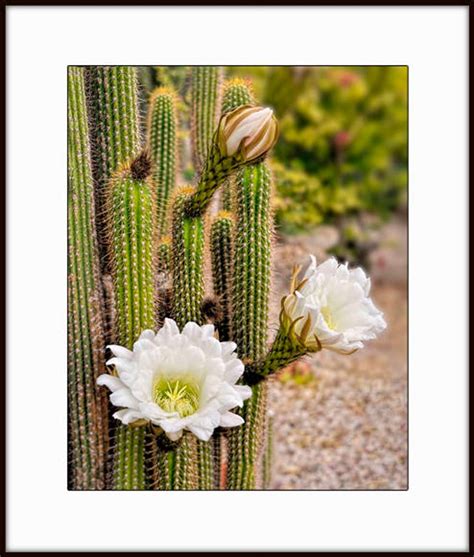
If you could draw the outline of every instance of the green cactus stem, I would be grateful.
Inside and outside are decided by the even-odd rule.
[[[249,364],[260,360],[266,352],[270,282],[270,265],[272,222],[270,203],[271,185],[270,173],[264,162],[241,169],[238,174],[235,185],[236,214],[232,306],[232,340],[237,344],[240,358]],[[256,487],[257,474],[256,469],[261,453],[264,431],[267,390],[266,383],[261,381],[254,385],[252,398],[245,402],[241,414],[245,421],[243,426],[231,431],[229,435],[229,452],[228,489],[252,489]]]
[[[68,72],[68,292],[68,425],[71,454],[69,475],[71,488],[78,490],[96,490],[105,488],[106,457],[108,449],[108,406],[106,393],[96,385],[96,378],[105,371],[103,355],[105,345],[102,312],[103,301],[101,291],[98,250],[95,228],[94,200],[83,69],[78,67],[70,67]]]
[[[213,143],[207,160],[204,167],[195,191],[187,206],[187,213],[194,216],[203,215],[207,208],[214,194],[217,190],[233,172],[245,163],[237,158],[222,155],[217,143]]]
[[[110,241],[110,266],[112,270],[116,315],[115,342],[130,349],[143,330],[155,328],[155,307],[154,288],[155,272],[154,239],[155,205],[153,184],[150,178],[151,163],[146,154],[141,154],[132,163],[121,168],[112,177],[109,184],[108,201],[108,233]],[[118,425],[114,458],[114,473],[113,488],[122,490],[145,489],[145,448],[146,426],[135,427]]]
[[[219,334],[219,339],[222,341],[230,340],[231,295],[233,260],[233,233],[234,223],[232,215],[224,211],[220,211],[217,215],[211,225],[210,235],[211,253],[211,259],[214,293],[218,297],[222,312],[222,316],[216,324]]]
[[[220,104],[221,98],[220,87],[223,71],[221,67],[215,66],[196,66],[192,68],[191,76],[192,104],[191,122],[193,154],[195,168],[199,173],[207,158],[209,153],[220,112]]]
[[[172,264],[173,304],[173,316],[180,329],[189,321],[193,321],[199,324],[202,322],[201,307],[204,296],[204,276],[203,272],[204,256],[204,225],[203,218],[199,216],[187,216],[189,202],[195,193],[195,189],[189,185],[177,189],[173,202],[172,225]]]
[[[273,416],[268,416],[268,421],[266,431],[265,447],[263,457],[263,464],[262,468],[263,473],[263,477],[262,481],[263,489],[269,489],[271,484],[273,467],[273,454],[274,450],[273,443],[274,442],[273,435],[274,423]]]
[[[215,431],[211,440],[213,447],[214,486],[213,487],[214,490],[224,490],[226,486],[227,466],[226,456],[227,450],[227,434],[226,429],[218,428]]]
[[[234,78],[224,82],[223,90],[222,113],[224,114],[244,105],[250,105],[254,104],[254,97],[249,82],[239,78]]]
[[[107,184],[113,173],[122,165],[130,162],[138,155],[141,148],[141,139],[139,125],[138,83],[136,68],[128,66],[87,66],[85,70],[86,87],[89,118],[91,125],[90,132],[97,213],[96,217],[100,252],[103,272],[107,270],[107,247],[108,239],[106,235],[106,196]]]
[[[259,163],[241,170],[236,183],[236,221],[234,249],[234,272],[232,300],[233,313],[232,328],[232,338],[237,344],[240,356],[255,361],[261,358],[266,352],[270,282],[270,266],[272,223],[270,207],[271,181],[270,172],[264,163]]]
[[[245,377],[247,384],[256,385],[270,375],[295,361],[309,352],[306,348],[291,341],[287,334],[280,328],[270,350],[266,356],[259,361],[253,362],[246,366]]]
[[[167,233],[167,218],[169,196],[175,186],[177,169],[177,120],[176,93],[171,88],[158,88],[150,95],[148,118],[148,148],[153,164],[153,174],[157,195],[157,234],[159,238]]]
[[[204,296],[204,224],[202,216],[188,216],[188,205],[196,190],[188,185],[177,189],[173,199],[172,212],[172,258],[171,262],[172,278],[172,314],[178,326],[181,330],[187,322],[193,321],[201,325],[202,319],[201,309]],[[196,451],[195,460],[197,468],[196,474],[198,478],[198,489],[212,489],[213,481],[212,444],[196,440]],[[175,451],[170,452],[167,457],[173,469],[173,476],[187,473],[177,468],[179,464],[185,460],[179,458],[179,453],[182,449],[180,444]]]
[[[179,442],[172,442],[167,439],[164,434],[158,437],[154,444],[155,450],[153,457],[149,460],[154,463],[154,482],[151,489],[166,490],[194,490],[199,488],[199,483],[196,458],[197,458],[196,439],[192,434],[185,432],[182,438]]]
[[[228,435],[229,447],[227,478],[227,490],[251,490],[257,488],[258,472],[258,466],[264,444],[267,395],[267,382],[261,382],[252,387],[252,397],[244,403],[244,408],[239,412],[246,422],[241,426],[230,430]]]
[[[163,236],[160,240],[158,244],[157,253],[157,264],[158,272],[166,274],[170,273],[171,267],[171,259],[172,255],[171,242],[171,236]]]

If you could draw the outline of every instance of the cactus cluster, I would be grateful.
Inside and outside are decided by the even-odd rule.
[[[136,67],[69,67],[68,133],[69,163],[68,207],[69,227],[68,293],[70,486],[74,489],[160,490],[207,489],[253,489],[268,486],[271,466],[272,442],[266,412],[268,376],[316,347],[305,343],[312,319],[292,318],[283,302],[280,327],[272,346],[268,346],[272,235],[272,175],[264,159],[277,140],[278,126],[271,109],[258,107],[248,83],[234,79],[223,84],[221,67],[194,67],[190,69],[192,146],[196,180],[191,184],[182,184],[178,172],[178,93],[168,87],[154,89],[147,100],[148,114],[143,131],[139,112],[140,100]],[[197,338],[213,365],[209,383],[199,375],[188,375],[195,353],[188,343]],[[176,333],[182,343],[176,350],[153,343]],[[171,364],[168,376],[151,369],[155,357]],[[121,408],[111,416],[104,389],[96,385],[98,381],[112,390],[110,401]],[[188,350],[186,369],[177,368],[174,351]],[[136,365],[143,366],[143,382],[136,383]],[[226,373],[228,377],[219,398],[214,393]],[[110,345],[115,357],[108,361],[105,346]],[[198,414],[209,399],[208,414]]]
[[[249,162],[240,149],[230,147],[230,134],[247,114],[232,116],[237,109],[255,104],[248,84],[236,80],[223,85],[221,67],[192,67],[191,72],[191,121],[193,157],[197,178],[195,185],[178,185],[178,94],[169,87],[159,87],[149,93],[146,129],[141,130],[137,69],[132,67],[69,67],[69,367],[70,485],[75,489],[254,489],[264,433],[266,388],[265,382],[255,385],[253,395],[240,412],[246,423],[229,434],[218,428],[208,443],[188,433],[174,443],[154,427],[139,420],[128,426],[109,418],[105,391],[96,386],[96,379],[106,368],[105,346],[110,343],[131,349],[143,330],[160,328],[166,317],[172,317],[181,330],[190,320],[200,325],[212,321],[221,341],[233,340],[237,344],[239,357],[250,365],[262,359],[267,351],[268,303],[270,280],[271,215],[270,203],[271,176],[262,158],[268,149],[256,142],[257,155]],[[208,213],[211,200],[221,186],[225,190],[220,209],[212,218]],[[206,262],[209,251],[213,286],[207,285]],[[225,115],[235,119],[223,127]],[[214,298],[205,298],[206,289]]]

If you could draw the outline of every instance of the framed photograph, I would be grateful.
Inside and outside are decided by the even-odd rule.
[[[468,7],[354,7],[6,6],[7,143],[6,206],[7,237],[6,512],[5,552],[348,552],[468,552],[468,255]]]

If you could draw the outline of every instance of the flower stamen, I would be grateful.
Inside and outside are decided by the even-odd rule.
[[[200,391],[199,387],[196,383],[184,381],[183,379],[176,379],[158,378],[153,385],[153,401],[166,412],[177,412],[182,418],[195,413],[199,406],[199,397]]]

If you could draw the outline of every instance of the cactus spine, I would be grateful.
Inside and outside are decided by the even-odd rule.
[[[166,227],[167,223],[166,217],[167,213],[169,196],[175,185],[177,165],[176,157],[177,149],[177,120],[176,97],[174,91],[168,88],[158,88],[151,94],[148,117],[148,148],[153,164],[153,177],[157,193],[157,232],[158,238],[167,233]]]
[[[108,182],[113,173],[123,164],[130,163],[133,158],[137,156],[141,148],[141,141],[139,125],[138,87],[137,74],[135,67],[123,66],[110,67],[104,66],[90,66],[85,69],[86,85],[89,115],[91,126],[90,132],[93,163],[97,212],[97,225],[103,270],[106,270],[108,237],[106,237],[105,214],[107,202],[106,197],[106,191]]]
[[[154,328],[155,320],[154,278],[155,260],[153,248],[155,210],[153,184],[149,178],[150,162],[145,155],[140,155],[130,164],[118,170],[111,178],[108,191],[110,252],[116,307],[116,325],[115,338],[117,343],[131,349],[143,330]],[[134,427],[119,425],[117,429],[114,463],[113,488],[118,489],[145,489],[145,446],[146,428],[142,426]]]
[[[239,356],[250,363],[261,359],[266,351],[268,320],[268,304],[270,284],[270,256],[272,221],[270,205],[271,181],[269,171],[264,162],[241,169],[236,179],[234,196],[237,216],[234,247],[235,251],[234,260],[232,305],[232,338],[239,348]],[[260,455],[264,433],[267,387],[264,381],[253,386],[253,395],[244,405],[242,412],[245,423],[242,427],[230,432],[228,484],[228,489],[254,489],[256,485],[256,469]]]
[[[217,66],[196,66],[192,68],[192,138],[194,165],[197,171],[200,171],[207,159],[212,142],[213,134],[215,130],[220,112],[220,85],[222,77],[222,68]]]
[[[96,384],[96,377],[105,371],[103,362],[104,334],[97,240],[95,234],[93,186],[83,70],[78,67],[70,67],[68,71],[68,153],[69,161],[68,184],[68,350],[69,437],[72,453],[70,463],[70,484],[73,489],[103,489],[105,485],[105,469],[108,439],[107,396]]]

